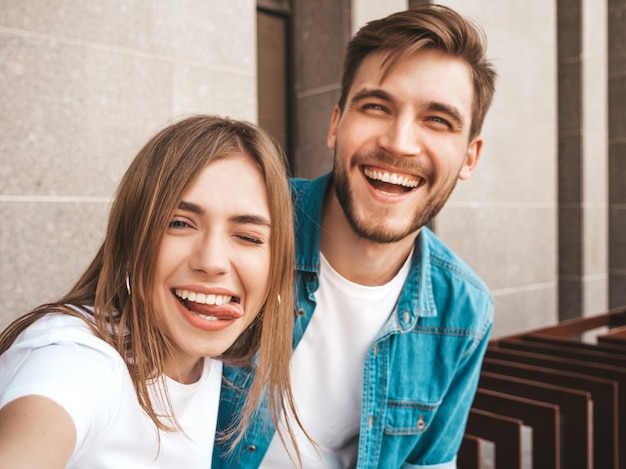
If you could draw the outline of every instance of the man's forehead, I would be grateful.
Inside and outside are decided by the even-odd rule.
[[[414,85],[410,85],[415,93],[427,88],[431,91],[439,91],[442,99],[453,99],[468,108],[468,112],[471,112],[474,95],[474,88],[471,69],[465,60],[459,57],[450,55],[434,49],[421,49],[410,54],[400,55],[387,51],[377,51],[366,56],[360,64],[356,72],[348,96],[353,96],[366,88],[372,89],[377,88],[384,89],[389,85],[396,83],[399,76],[408,83],[415,81]]]

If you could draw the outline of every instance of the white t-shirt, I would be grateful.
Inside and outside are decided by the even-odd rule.
[[[73,419],[77,433],[76,447],[67,467],[71,469],[128,468],[210,468],[218,408],[222,365],[220,361],[205,358],[203,373],[199,381],[185,386],[166,377],[166,384],[176,417],[185,433],[160,432],[160,448],[156,427],[139,405],[131,379],[123,359],[114,348],[95,336],[82,319],[62,314],[53,314],[41,318],[23,332],[16,341],[0,358],[0,408],[16,398],[28,395],[40,395],[48,397],[63,407]],[[154,393],[158,388],[152,384],[149,392]],[[156,404],[156,409],[166,409]]]
[[[365,357],[376,337],[394,309],[410,268],[411,255],[396,276],[385,285],[370,287],[350,282],[333,269],[325,258],[321,256],[319,287],[315,293],[316,307],[310,322],[294,353],[291,364],[291,378],[295,403],[304,427],[312,438],[323,447],[319,455],[302,434],[298,434],[298,445],[303,458],[304,468],[346,468],[356,466],[363,381],[363,370]],[[275,434],[261,465],[261,469],[272,469],[292,467],[286,451],[279,438]]]

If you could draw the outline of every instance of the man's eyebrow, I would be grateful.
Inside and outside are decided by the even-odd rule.
[[[357,92],[352,96],[351,101],[359,101],[365,99],[373,98],[377,98],[386,101],[392,101],[391,95],[384,91],[380,89],[364,89]]]
[[[456,107],[443,103],[435,101],[431,101],[426,103],[427,109],[434,111],[441,112],[446,114],[455,121],[459,127],[464,127],[465,121],[462,114]]]

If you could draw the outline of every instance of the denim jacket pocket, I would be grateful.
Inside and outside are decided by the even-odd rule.
[[[391,435],[419,435],[427,430],[439,406],[438,402],[434,404],[429,403],[389,400],[387,403],[384,422],[384,433]]]

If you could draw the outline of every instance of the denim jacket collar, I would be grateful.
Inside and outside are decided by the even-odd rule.
[[[296,261],[298,271],[314,274],[309,276],[308,287],[311,295],[317,288],[320,265],[320,231],[323,205],[326,193],[332,183],[331,172],[309,182],[299,179],[292,181],[292,189],[294,196],[294,207],[296,219],[296,238],[298,242],[296,249]],[[433,317],[438,315],[434,300],[430,259],[429,239],[434,236],[427,227],[423,227],[416,239],[414,251],[409,274],[410,281],[406,281],[400,295],[396,309],[396,321],[390,321],[381,331],[381,336],[394,329],[404,331],[412,330],[416,325],[420,317]]]

